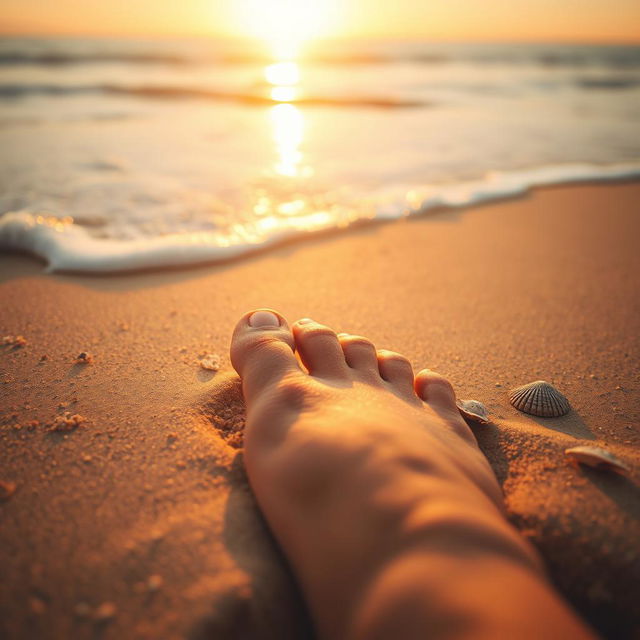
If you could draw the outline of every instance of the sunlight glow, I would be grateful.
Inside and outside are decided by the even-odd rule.
[[[273,135],[276,145],[278,161],[275,167],[276,172],[282,176],[293,177],[299,175],[302,156],[299,148],[304,136],[304,120],[301,111],[291,104],[282,103],[271,107],[270,112],[273,129]]]
[[[274,85],[270,90],[270,95],[271,99],[277,102],[292,102],[298,97],[298,90],[295,85],[299,84],[300,78],[300,71],[297,63],[293,61],[283,61],[265,67],[264,72],[265,78],[269,84]]]
[[[249,34],[266,42],[276,60],[290,60],[297,57],[302,46],[310,39],[326,34],[333,25],[334,18],[335,0],[234,0],[234,7],[238,21]]]
[[[278,229],[280,225],[279,219],[275,216],[266,216],[260,219],[255,223],[258,230],[262,233],[267,233],[272,232]]]
[[[333,224],[333,218],[330,213],[323,211],[319,211],[307,215],[292,219],[290,226],[300,230],[305,230],[309,231],[327,228]]]
[[[241,0],[133,0],[128,3],[105,0],[0,0],[0,32],[4,34],[72,34],[87,37],[97,36],[186,37],[193,35],[256,38],[290,51],[278,57],[285,59],[311,38],[415,38],[433,40],[572,42],[640,42],[640,2],[636,0],[569,0],[562,2],[543,0],[509,3],[504,0],[395,0]]]
[[[278,213],[284,216],[295,216],[303,213],[306,207],[306,202],[302,199],[294,199],[296,200],[289,201],[282,203],[277,207]]]
[[[297,89],[293,87],[282,86],[272,87],[270,94],[272,100],[285,103],[294,101],[297,95]]]
[[[289,86],[298,84],[300,77],[299,67],[294,61],[285,61],[266,66],[264,71],[265,79],[272,85],[281,85]]]

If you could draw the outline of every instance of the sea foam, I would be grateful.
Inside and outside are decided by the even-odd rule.
[[[302,220],[288,219],[261,229],[259,225],[235,226],[232,232],[202,232],[176,233],[133,240],[98,239],[91,236],[85,228],[67,219],[53,218],[27,211],[16,211],[0,215],[0,249],[27,251],[47,261],[47,272],[112,273],[227,261],[294,238],[330,229],[346,227],[345,219],[323,215]],[[532,188],[562,184],[599,181],[611,181],[640,178],[640,163],[604,166],[584,165],[565,165],[517,171],[490,173],[485,179],[409,190],[413,194],[387,198],[364,217],[350,216],[349,223],[392,220],[426,213],[435,209],[463,207],[522,195]]]

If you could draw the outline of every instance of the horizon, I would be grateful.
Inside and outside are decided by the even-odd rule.
[[[335,42],[382,42],[450,44],[510,45],[593,46],[621,46],[640,47],[640,35],[637,39],[557,38],[553,37],[545,38],[505,38],[459,37],[438,37],[426,35],[420,36],[366,35],[341,35],[327,36],[310,39],[308,43],[311,46],[319,44]],[[173,33],[126,33],[106,32],[102,33],[82,32],[47,32],[41,31],[9,32],[0,30],[0,39],[16,39],[25,38],[57,40],[111,40],[134,41],[208,41],[228,41],[260,43],[260,39],[254,36],[237,34]]]

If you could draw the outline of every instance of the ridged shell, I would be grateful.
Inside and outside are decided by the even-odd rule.
[[[582,464],[599,469],[609,470],[619,474],[624,475],[630,472],[629,467],[613,454],[605,449],[589,446],[579,446],[567,449],[564,452],[568,461]]]
[[[457,403],[458,408],[463,417],[469,420],[483,424],[487,424],[491,421],[488,416],[488,412],[484,404],[476,400],[458,400]]]
[[[565,396],[561,393],[552,385],[545,381],[539,380],[514,389],[509,394],[509,400],[514,407],[522,412],[541,417],[558,417],[567,414],[570,410],[570,405]]]

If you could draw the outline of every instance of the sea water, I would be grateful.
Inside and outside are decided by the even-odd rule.
[[[241,40],[108,40],[5,38],[0,41],[0,247],[26,249],[46,259],[50,270],[105,272],[223,260],[242,255],[289,238],[372,220],[388,220],[520,194],[535,185],[640,176],[640,47],[364,41],[319,43],[280,67],[257,45]]]

